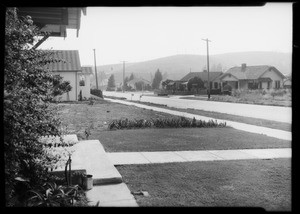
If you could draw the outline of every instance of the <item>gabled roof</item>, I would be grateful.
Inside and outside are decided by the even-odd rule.
[[[183,81],[190,81],[188,80],[195,77],[199,77],[202,81],[207,81],[208,79],[208,73],[206,72],[191,72],[189,73],[180,80]],[[223,74],[222,72],[210,71],[209,73],[209,77],[210,81],[212,81],[218,77],[219,76]]]
[[[51,58],[52,59],[54,59],[63,60],[59,62],[54,62],[48,63],[45,67],[51,71],[55,72],[70,71],[75,71],[77,72],[82,70],[80,62],[79,54],[78,50],[52,50],[48,51],[48,50],[46,51],[52,53]]]
[[[93,72],[92,67],[88,66],[84,66],[80,67],[82,68],[82,73],[87,74],[93,74]]]
[[[143,82],[147,84],[151,84],[149,81],[142,78],[135,78],[127,82],[127,84],[134,84],[138,82]]]
[[[282,77],[284,78],[284,75],[273,66],[265,65],[259,65],[257,66],[246,66],[245,71],[242,71],[242,67],[240,65],[239,67],[237,66],[231,68],[227,71],[220,77],[221,79],[229,74],[233,75],[235,77],[240,80],[255,80],[260,78],[264,73],[270,69],[274,70],[276,72]]]

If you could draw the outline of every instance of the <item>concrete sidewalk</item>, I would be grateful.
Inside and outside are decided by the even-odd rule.
[[[232,121],[213,118],[188,113],[184,112],[176,111],[158,107],[145,105],[131,102],[127,101],[105,98],[105,100],[109,100],[109,101],[123,104],[127,105],[131,105],[142,108],[147,109],[151,109],[155,111],[162,112],[179,116],[187,117],[192,119],[194,117],[198,120],[206,120],[204,121],[212,120],[216,120],[219,122],[226,122],[227,125],[232,127],[233,128],[244,131],[258,134],[262,134],[266,135],[270,137],[274,137],[280,139],[291,141],[292,139],[292,134],[291,132],[275,129],[259,126],[258,126],[242,123]]]
[[[201,161],[218,161],[235,160],[258,159],[263,159],[286,158],[291,158],[292,154],[291,148],[277,148],[273,149],[249,149],[227,150],[212,150],[190,151],[177,151],[155,152],[123,152],[107,153],[107,155],[111,161],[115,165],[145,164],[163,163],[178,162]]]
[[[91,174],[93,177],[93,188],[85,192],[89,201],[89,205],[96,205],[98,201],[100,206],[106,206],[113,207],[117,206],[126,207],[137,207],[138,205],[135,200],[134,196],[133,196],[125,183],[123,183],[122,177],[118,171],[108,157],[101,143],[97,140],[92,140],[78,141],[77,136],[75,135],[70,135],[65,138],[77,142],[73,147],[72,145],[74,151],[71,158],[72,158],[72,170],[84,170],[87,174]],[[64,172],[64,168],[54,170],[57,172]]]

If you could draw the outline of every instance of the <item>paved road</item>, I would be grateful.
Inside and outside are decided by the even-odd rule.
[[[276,121],[281,122],[290,123],[291,125],[292,119],[292,108],[290,107],[269,106],[261,105],[244,104],[236,103],[231,103],[221,102],[202,100],[195,100],[179,99],[180,96],[168,97],[170,98],[164,97],[150,96],[154,93],[149,92],[140,97],[141,92],[124,92],[126,93],[118,92],[112,92],[104,91],[103,94],[107,96],[124,97],[128,100],[134,100],[153,103],[166,105],[170,107],[180,108],[185,109],[189,108],[193,109],[224,113],[236,115],[241,116],[257,118]]]

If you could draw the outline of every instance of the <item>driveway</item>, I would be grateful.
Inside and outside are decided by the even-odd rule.
[[[180,96],[168,97],[159,97],[154,95],[153,92],[145,92],[142,97],[142,92],[111,92],[105,91],[102,93],[106,96],[124,97],[128,100],[132,100],[166,105],[170,107],[185,109],[189,108],[194,109],[208,111],[216,112],[248,117],[257,118],[276,121],[281,122],[290,123],[291,125],[292,119],[292,108],[290,107],[269,106],[265,105],[257,105],[249,104],[231,103],[221,102],[202,100],[194,100],[180,99],[179,100]]]

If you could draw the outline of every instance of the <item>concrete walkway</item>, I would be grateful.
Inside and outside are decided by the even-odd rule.
[[[155,152],[125,152],[107,153],[108,157],[114,165],[146,164],[162,163],[179,162],[202,161],[216,161],[235,160],[258,159],[263,159],[286,158],[291,158],[292,154],[291,148],[283,148],[277,149],[250,149],[228,150],[212,150],[190,151],[177,151]]]
[[[91,174],[93,177],[93,188],[86,191],[86,195],[89,201],[89,205],[96,205],[98,201],[100,207],[105,206],[113,207],[117,206],[122,207],[137,207],[138,205],[134,197],[131,193],[126,184],[123,182],[122,177],[118,171],[108,157],[101,143],[97,140],[92,140],[78,141],[77,136],[75,135],[70,135],[68,136],[64,137],[77,143],[73,147],[74,151],[72,155],[72,170],[84,170],[87,174]],[[60,172],[64,172],[64,168],[59,169],[54,170]]]
[[[236,122],[227,120],[217,119],[218,122],[226,122],[227,125],[239,130],[259,134],[263,134],[268,136],[277,138],[290,141],[292,140],[292,134],[291,132],[275,129],[259,126]],[[204,121],[212,120],[216,120],[216,118],[212,118],[189,113],[172,110],[151,106],[131,102],[127,101],[105,98],[105,100],[109,100],[109,101],[123,104],[128,105],[132,105],[138,107],[147,109],[151,109],[155,111],[162,112],[179,116],[187,117],[192,119],[194,117],[198,120],[206,120]]]

